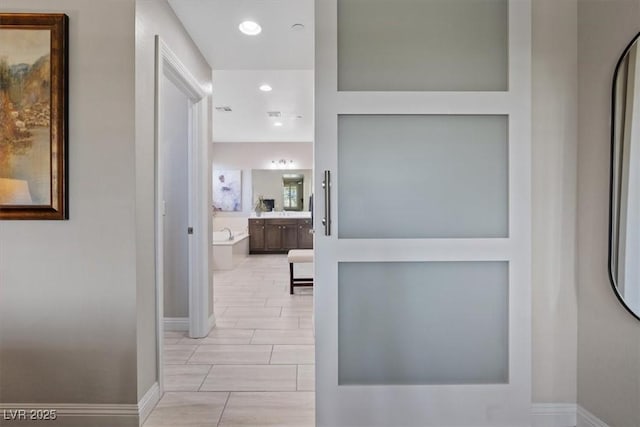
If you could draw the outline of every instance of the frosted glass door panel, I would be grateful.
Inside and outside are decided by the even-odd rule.
[[[508,87],[508,1],[503,0],[338,0],[338,86],[340,91],[505,91]]]
[[[508,382],[508,262],[449,262],[387,263],[340,263],[338,281],[338,327],[339,385],[499,384]]]
[[[492,238],[508,236],[508,121],[506,116],[492,115],[434,115],[343,115],[338,118],[338,233],[340,238]]]

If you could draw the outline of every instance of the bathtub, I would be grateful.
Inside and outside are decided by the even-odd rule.
[[[217,231],[213,233],[213,270],[231,270],[249,255],[249,236],[247,232],[232,231],[233,236],[233,240],[229,240],[229,233],[226,231]]]

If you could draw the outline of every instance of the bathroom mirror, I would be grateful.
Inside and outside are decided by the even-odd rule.
[[[273,207],[275,211],[309,211],[309,196],[311,195],[312,175],[312,170],[291,169],[283,170],[270,170],[254,169],[252,172],[252,201],[254,206],[260,196],[269,201],[273,200]]]
[[[613,82],[612,104],[610,208],[609,271],[612,285],[617,297],[630,313],[640,320],[640,55],[638,48],[640,33],[627,47],[621,57],[615,70]]]

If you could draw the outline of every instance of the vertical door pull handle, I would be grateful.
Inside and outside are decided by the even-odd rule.
[[[324,174],[324,179],[322,183],[322,187],[324,190],[324,218],[322,219],[322,223],[324,226],[326,236],[331,236],[331,186],[330,171],[325,169]]]

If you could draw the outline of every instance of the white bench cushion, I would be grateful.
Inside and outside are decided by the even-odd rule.
[[[288,253],[288,263],[309,263],[313,262],[313,250],[309,249],[290,250]]]

